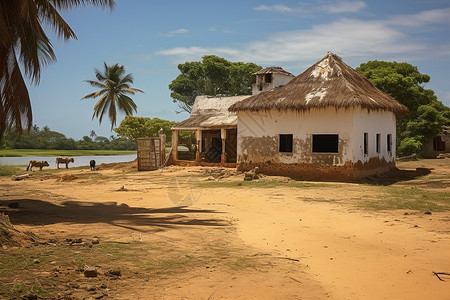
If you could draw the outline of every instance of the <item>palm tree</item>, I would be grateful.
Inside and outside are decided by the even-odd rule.
[[[95,138],[97,136],[95,131],[93,130],[90,131],[90,136],[91,138]]]
[[[108,66],[105,61],[103,73],[95,68],[95,75],[98,81],[84,80],[95,87],[100,88],[99,91],[86,95],[82,99],[101,97],[94,107],[94,112],[92,119],[95,117],[99,118],[99,123],[101,123],[104,114],[108,110],[108,115],[111,121],[111,131],[116,124],[117,110],[124,111],[126,115],[133,115],[133,111],[137,111],[136,103],[127,95],[133,95],[137,92],[145,93],[143,91],[136,88],[132,88],[133,78],[132,74],[125,75],[125,69],[123,65],[116,64]]]
[[[13,128],[20,133],[25,129],[30,129],[32,125],[32,113],[30,100],[27,88],[21,69],[24,71],[26,77],[30,78],[32,83],[38,84],[42,67],[56,60],[52,44],[43,29],[42,24],[50,25],[55,31],[57,36],[63,40],[76,39],[75,33],[60,15],[59,11],[72,9],[72,8],[91,4],[97,6],[107,7],[111,9],[116,5],[114,0],[5,0],[0,0],[0,140],[6,129]]]

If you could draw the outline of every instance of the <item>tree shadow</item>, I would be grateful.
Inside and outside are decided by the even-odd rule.
[[[199,218],[198,214],[212,214],[221,213],[214,210],[207,210],[191,209],[187,207],[172,207],[153,209],[141,207],[131,207],[125,204],[117,205],[117,202],[94,202],[66,201],[58,205],[43,200],[31,199],[14,199],[16,200],[0,201],[0,212],[6,213],[9,217],[12,223],[16,225],[48,225],[60,223],[77,224],[86,224],[103,223],[138,231],[145,232],[154,232],[161,231],[182,226],[222,226],[226,225],[222,220],[213,218]],[[11,209],[7,206],[12,203],[17,203],[19,207]]]
[[[377,185],[383,185],[385,186],[400,182],[413,180],[419,177],[427,175],[431,173],[431,169],[425,168],[417,168],[414,170],[410,170],[394,168],[388,172],[364,178],[358,182],[363,183]]]

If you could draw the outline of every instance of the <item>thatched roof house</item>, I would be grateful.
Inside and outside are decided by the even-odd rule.
[[[238,114],[237,168],[243,171],[258,167],[261,172],[268,174],[289,176],[301,179],[326,180],[351,180],[387,171],[395,165],[395,146],[396,118],[408,113],[408,109],[386,94],[379,90],[364,77],[342,61],[340,57],[330,52],[323,58],[285,85],[252,96],[230,106],[229,110]]]

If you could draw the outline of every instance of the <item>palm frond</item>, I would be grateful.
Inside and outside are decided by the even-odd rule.
[[[104,89],[109,88],[106,85],[100,82],[88,80],[86,80],[84,81],[88,83],[92,86]]]
[[[69,10],[77,7],[89,5],[99,6],[103,8],[106,8],[111,10],[115,8],[115,4],[116,5],[114,0],[50,0],[58,10],[59,9]]]

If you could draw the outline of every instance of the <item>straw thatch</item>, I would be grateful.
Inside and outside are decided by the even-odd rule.
[[[370,110],[385,110],[394,112],[398,117],[409,113],[407,108],[385,93],[377,89],[370,81],[343,62],[340,57],[328,51],[326,56],[284,86],[260,93],[230,106],[229,110],[233,112],[244,111],[293,110],[297,111],[329,107],[342,108],[360,107]]]
[[[204,95],[196,97],[190,117],[172,127],[173,130],[188,130],[207,129],[222,128],[237,127],[237,114],[228,111],[229,107],[233,104],[243,100],[249,97],[250,95],[225,97],[217,97],[203,96]]]

